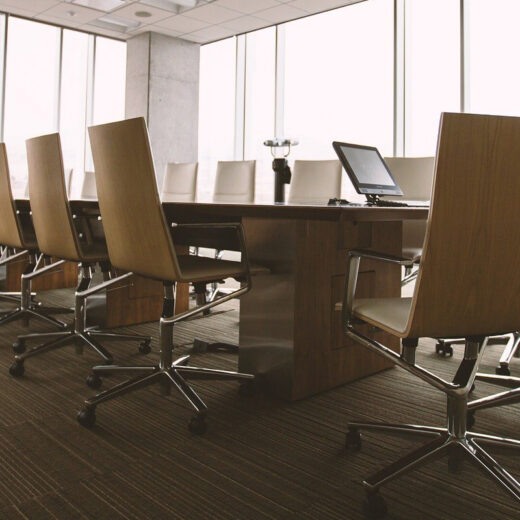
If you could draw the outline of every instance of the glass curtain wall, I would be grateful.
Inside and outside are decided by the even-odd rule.
[[[24,193],[27,180],[27,168],[25,139],[35,136],[60,131],[65,167],[74,169],[73,195],[79,195],[78,189],[85,166],[89,164],[87,149],[88,139],[86,129],[89,124],[124,118],[125,81],[126,71],[126,43],[15,17],[1,15],[0,20],[0,35],[2,43],[6,40],[5,61],[5,87],[2,119],[2,138],[6,143],[14,193],[19,196]],[[100,53],[94,57],[93,48],[97,45]],[[98,80],[94,82],[94,68],[98,73]],[[7,39],[4,37],[7,23]]]
[[[213,44],[201,47],[200,62],[199,123],[199,164],[197,194],[198,200],[208,201],[212,199],[217,160],[234,160],[235,116],[236,51],[236,40],[234,37]]]
[[[490,0],[465,0],[465,25],[466,33],[465,44],[466,52],[465,61],[466,71],[466,110],[472,112],[520,116],[520,70],[517,65],[518,49],[520,45],[520,34],[517,23],[520,19],[520,2],[516,0],[493,0],[492,6]]]
[[[404,98],[405,118],[405,156],[435,156],[440,116],[441,112],[457,112],[461,111],[460,34],[460,2],[452,0],[405,0],[404,50],[405,60],[405,94]]]

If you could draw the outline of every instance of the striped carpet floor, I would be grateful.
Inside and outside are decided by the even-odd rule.
[[[236,383],[197,382],[193,384],[210,408],[208,433],[201,437],[193,436],[186,430],[191,411],[175,394],[161,398],[158,389],[147,389],[98,407],[96,425],[91,431],[78,426],[75,416],[84,398],[92,392],[84,385],[90,366],[99,361],[91,351],[79,357],[72,346],[28,361],[24,378],[16,379],[7,374],[12,360],[11,344],[16,335],[26,331],[19,322],[0,329],[0,520],[89,519],[97,520],[300,519],[361,519],[362,478],[398,457],[422,441],[385,435],[365,433],[361,452],[351,454],[344,449],[344,434],[348,420],[362,419],[444,425],[444,396],[401,370],[396,368],[296,403],[277,402],[258,395],[251,398],[239,397]],[[447,473],[447,460],[441,460],[384,487],[383,493],[389,505],[389,519],[488,520],[520,519],[520,506],[467,463],[458,474]],[[175,331],[181,354],[194,336],[209,340],[237,341],[237,303],[218,314],[179,325]],[[477,415],[477,430],[512,436],[519,433],[520,405],[486,411]],[[423,365],[443,376],[453,374],[462,353],[458,347],[453,358],[439,359],[434,353],[432,340],[423,341],[417,356]],[[192,365],[236,369],[236,357],[225,354],[193,355]],[[145,361],[133,345],[115,344],[109,347],[120,364]],[[520,456],[494,450],[493,454],[516,476],[520,476]],[[482,371],[492,371],[500,354],[500,346],[489,347]],[[68,291],[56,291],[46,295],[47,303],[58,304],[71,299]],[[156,336],[157,325],[147,324],[131,329]],[[498,390],[480,382],[474,395],[481,396]],[[158,345],[154,340],[150,361],[158,359]],[[107,387],[121,380],[114,376],[104,380]],[[515,369],[520,376],[520,360],[514,361]],[[45,330],[34,322],[30,330]]]

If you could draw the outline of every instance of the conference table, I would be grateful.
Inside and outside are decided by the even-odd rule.
[[[254,373],[263,388],[271,395],[288,400],[297,400],[369,375],[390,367],[387,361],[342,335],[341,312],[336,309],[336,303],[343,299],[347,252],[351,249],[367,249],[400,256],[402,249],[402,222],[406,220],[427,219],[428,208],[275,204],[197,203],[165,202],[162,207],[169,223],[220,222],[241,222],[244,228],[250,262],[269,268],[253,278],[251,290],[240,299],[238,369],[243,372]],[[368,260],[361,263],[356,295],[360,297],[399,297],[401,293],[401,268],[393,264]],[[137,305],[133,310],[132,322],[147,321],[160,314],[161,288],[158,282],[147,283],[143,280],[140,287],[132,285],[133,297],[137,300],[144,296],[150,305]],[[231,234],[201,234],[174,235],[175,248],[184,254],[189,246],[213,247],[219,249],[236,249],[236,241]],[[72,200],[71,208],[74,215],[91,217],[100,213],[96,200]],[[399,340],[384,332],[366,327],[365,333],[396,350],[400,348]],[[190,306],[187,288],[178,283],[177,291],[176,312],[181,312]],[[106,305],[124,307],[124,297]]]

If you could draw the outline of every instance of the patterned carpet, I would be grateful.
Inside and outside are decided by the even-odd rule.
[[[362,479],[422,441],[384,435],[364,434],[362,451],[353,454],[344,450],[344,434],[349,418],[444,425],[444,395],[397,368],[296,403],[277,402],[258,395],[250,398],[238,396],[236,383],[199,382],[193,383],[209,407],[209,431],[202,437],[191,435],[186,427],[192,412],[175,394],[161,398],[158,387],[144,390],[98,407],[96,426],[90,431],[79,426],[75,417],[83,399],[92,392],[84,383],[90,367],[98,361],[93,352],[76,355],[72,346],[28,361],[24,378],[16,379],[7,374],[12,358],[11,345],[17,334],[27,331],[18,323],[2,327],[0,338],[0,519],[60,519],[131,520],[268,519],[292,520],[329,519],[361,519]],[[447,460],[441,460],[384,487],[383,493],[389,505],[389,519],[487,520],[520,518],[520,506],[467,463],[458,474],[447,473]],[[186,351],[191,338],[237,342],[237,303],[227,306],[225,312],[179,325],[175,331],[179,354]],[[477,415],[477,430],[512,436],[519,433],[520,405],[485,411]],[[463,350],[457,347],[454,358],[437,358],[431,340],[424,340],[419,348],[418,361],[444,377],[454,373]],[[236,369],[236,357],[228,354],[193,355],[193,365]],[[133,345],[114,344],[109,347],[118,363],[146,362]],[[520,454],[491,451],[516,477],[520,476]],[[482,371],[492,372],[502,348],[492,345],[486,355]],[[70,301],[71,291],[55,291],[42,298],[52,305]],[[475,395],[479,396],[498,391],[496,387],[478,383]],[[133,329],[156,335],[157,325],[148,323]],[[150,361],[158,358],[158,343],[154,339]],[[104,380],[105,388],[123,379],[113,376]],[[520,360],[513,361],[513,371],[520,375]],[[37,323],[31,323],[31,330],[46,330]]]

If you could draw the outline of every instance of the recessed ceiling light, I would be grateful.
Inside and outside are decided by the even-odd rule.
[[[145,18],[153,16],[151,15],[153,14],[147,11],[136,11],[135,14],[136,17]]]
[[[88,23],[99,27],[116,31],[121,32],[126,32],[130,30],[134,30],[140,26],[142,23],[134,20],[128,20],[112,15],[105,15]]]
[[[149,6],[160,8],[174,13],[178,13],[186,9],[195,7],[199,3],[198,0],[141,0],[140,4],[151,5]]]
[[[107,12],[111,11],[119,7],[122,7],[127,2],[124,0],[65,0],[70,3]]]

